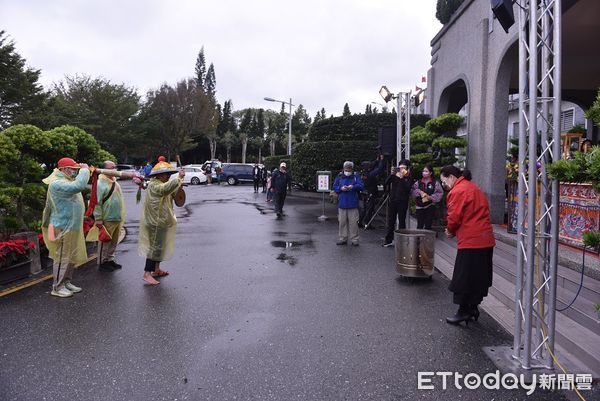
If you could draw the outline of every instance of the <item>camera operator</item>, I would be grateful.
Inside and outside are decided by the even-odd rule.
[[[365,186],[366,194],[366,198],[363,204],[363,210],[361,224],[364,228],[368,228],[367,224],[368,224],[373,215],[375,207],[379,197],[378,183],[378,179],[382,172],[384,171],[385,167],[384,155],[380,154],[376,160],[368,164],[363,172],[362,177]]]
[[[388,247],[393,245],[394,234],[396,219],[398,219],[398,229],[406,229],[406,218],[411,191],[413,182],[410,171],[410,162],[404,159],[400,161],[397,169],[386,180],[385,187],[389,189],[389,196],[387,232],[384,242],[381,246]]]

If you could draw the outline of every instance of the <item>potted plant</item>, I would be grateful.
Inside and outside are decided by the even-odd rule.
[[[15,239],[17,240],[12,240],[0,242],[0,284],[4,284],[23,278],[28,277],[30,273],[30,266],[31,260],[29,256],[30,251],[35,247],[35,243],[22,239]]]

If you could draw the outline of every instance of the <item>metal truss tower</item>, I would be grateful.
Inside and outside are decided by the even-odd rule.
[[[396,95],[397,105],[396,110],[397,108],[397,155],[396,153],[397,161],[398,165],[402,159],[410,159],[410,127],[411,101],[411,92],[401,92]]]
[[[543,368],[553,369],[553,358],[547,350],[554,352],[559,210],[559,181],[548,178],[546,165],[561,158],[560,133],[561,98],[561,0],[519,0],[519,7],[519,123],[518,240],[513,356],[524,369]]]

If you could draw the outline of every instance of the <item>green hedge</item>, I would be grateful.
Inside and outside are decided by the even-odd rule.
[[[389,126],[396,127],[396,113],[378,113],[376,114],[360,114],[343,117],[334,117],[321,120],[311,125],[308,135],[309,141],[315,142],[348,140],[355,141],[377,141],[379,128]],[[431,118],[427,115],[411,115],[411,128],[424,125]]]
[[[326,141],[322,142],[306,142],[296,145],[293,150],[292,167],[292,174],[295,182],[302,184],[306,188],[312,190],[316,187],[315,178],[316,171],[331,171],[334,176],[342,170],[344,161],[349,160],[355,162],[355,169],[358,169],[362,161],[370,160],[374,160],[377,154],[376,147],[378,142],[374,141]]]
[[[288,165],[290,161],[288,155],[276,155],[274,156],[268,156],[263,158],[263,163],[265,167],[266,167],[268,171],[272,171],[273,169],[278,168],[280,163],[285,161]]]

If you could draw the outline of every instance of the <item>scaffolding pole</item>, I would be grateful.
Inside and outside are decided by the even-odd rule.
[[[524,0],[519,11],[519,134],[518,235],[517,266],[515,292],[515,318],[513,356],[524,369],[543,368],[553,369],[553,360],[549,352],[545,352],[545,347],[554,351],[559,209],[559,182],[547,176],[546,165],[561,158],[560,141],[561,80],[561,0]]]

